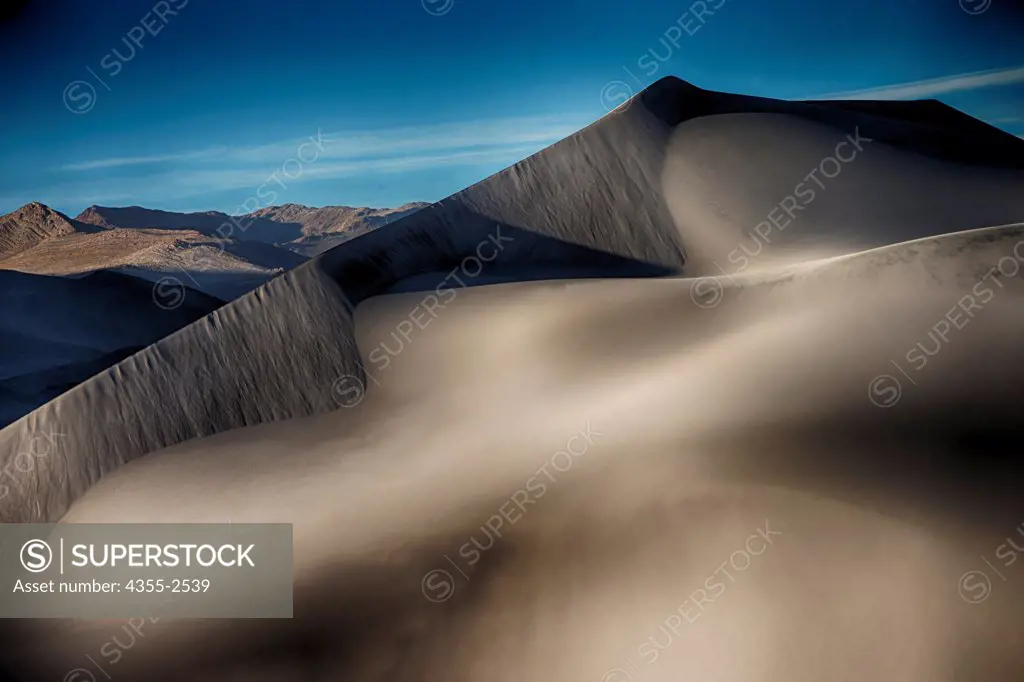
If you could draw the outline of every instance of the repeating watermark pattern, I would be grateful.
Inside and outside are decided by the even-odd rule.
[[[658,626],[659,634],[650,636],[635,647],[636,653],[647,666],[653,665],[664,651],[670,648],[680,635],[684,621],[690,625],[695,624],[714,602],[721,598],[738,579],[732,572],[742,573],[748,570],[754,562],[754,558],[762,555],[774,544],[776,536],[783,535],[782,531],[770,528],[771,519],[765,519],[763,526],[747,537],[742,547],[731,553],[728,559],[724,561],[703,581],[702,586],[696,589],[673,610]],[[608,670],[602,677],[602,682],[629,682],[632,678],[626,668],[619,667]],[[644,676],[643,670],[629,655],[624,658],[630,669]]]
[[[421,4],[424,10],[429,14],[433,16],[443,16],[449,13],[454,6],[455,0],[421,0]]]
[[[607,435],[594,429],[588,420],[587,425],[568,439],[563,449],[558,451],[497,509],[480,528],[481,540],[474,534],[459,547],[456,554],[462,561],[461,565],[447,554],[443,556],[451,567],[468,582],[470,578],[469,573],[487,551],[491,550],[502,537],[502,527],[513,526],[523,518],[531,506],[536,505],[559,479],[550,469],[559,474],[567,474],[573,467],[576,461],[586,455],[597,439]],[[425,573],[421,581],[421,589],[425,598],[434,603],[446,603],[456,592],[456,580],[450,571],[438,568]]]
[[[965,12],[972,15],[978,15],[987,11],[991,6],[993,0],[959,0],[960,7]]]
[[[1013,256],[1004,256],[993,266],[941,317],[927,331],[925,339],[918,340],[902,357],[912,371],[910,373],[896,358],[889,361],[899,374],[912,385],[918,385],[911,374],[920,372],[952,342],[958,332],[969,326],[977,313],[981,311],[995,299],[997,293],[1006,287],[1001,280],[1014,278],[1021,272],[1021,265],[1024,261],[1024,240],[1017,242],[1012,249]],[[868,386],[868,398],[875,406],[885,409],[894,407],[900,400],[903,394],[903,385],[896,375],[885,373],[872,378]]]
[[[197,279],[197,275],[216,267],[215,248],[198,246],[190,249],[184,254],[177,266],[184,279],[174,275],[167,275],[158,280],[154,285],[152,291],[152,297],[155,304],[160,308],[167,311],[175,310],[184,304],[188,288],[184,280],[188,281],[192,288],[199,291],[203,288]],[[218,249],[223,249],[223,245],[218,245]]]
[[[477,245],[472,255],[466,256],[444,279],[432,292],[428,293],[392,331],[389,340],[383,341],[368,352],[367,356],[375,368],[373,373],[360,364],[365,374],[374,384],[379,386],[378,376],[389,368],[393,359],[411,345],[416,330],[424,330],[440,317],[440,313],[448,307],[457,299],[459,291],[468,287],[470,281],[480,276],[485,270],[485,265],[496,260],[500,254],[514,239],[503,234],[499,224],[493,233]],[[332,391],[337,403],[343,407],[355,407],[362,402],[367,387],[365,381],[354,375],[346,374],[333,382]]]
[[[690,5],[663,33],[659,39],[660,47],[651,47],[636,60],[636,67],[643,70],[648,79],[654,77],[665,63],[671,60],[684,40],[684,36],[693,36],[725,5],[727,0],[698,0]],[[635,93],[628,82],[616,79],[607,83],[601,90],[601,101],[608,112],[620,112],[628,108],[628,103]],[[637,86],[638,90],[644,87],[643,82],[624,64],[623,69]],[[665,54],[660,54],[663,49]]]
[[[895,406],[902,397],[902,385],[894,376],[887,374],[883,374],[877,376],[869,382],[868,389],[869,400],[878,407],[885,409]]]
[[[768,212],[766,217],[747,233],[751,246],[744,240],[727,254],[727,261],[733,266],[731,271],[716,261],[712,261],[722,275],[697,278],[691,284],[690,292],[692,301],[701,308],[714,308],[725,298],[725,288],[721,276],[735,283],[731,276],[747,269],[752,259],[761,255],[765,247],[771,245],[773,235],[777,236],[797,220],[797,214],[807,209],[829,185],[822,180],[833,181],[840,176],[845,166],[855,161],[868,143],[875,140],[862,135],[858,126],[853,133],[848,135],[836,145],[831,155],[826,156],[783,198]]]
[[[352,408],[358,406],[363,400],[366,394],[366,383],[361,378],[355,375],[347,374],[338,378],[332,385],[332,394],[335,400],[341,407],[348,408]],[[376,382],[370,374],[364,372],[365,376]]]
[[[147,37],[154,38],[161,33],[173,17],[188,5],[189,0],[159,0],[141,18],[138,23],[130,28],[121,39],[127,54],[122,54],[120,46],[114,47],[99,60],[99,66],[106,74],[108,79],[115,78],[143,49]],[[91,81],[78,79],[68,83],[63,92],[63,101],[66,108],[73,114],[85,114],[92,110],[97,102],[97,89]],[[104,87],[108,92],[113,91],[109,84],[87,65],[86,69],[96,82]]]
[[[184,303],[186,296],[186,288],[182,280],[175,276],[164,276],[154,284],[152,295],[154,303],[162,309],[168,311],[177,309]],[[181,271],[194,282],[196,281],[185,270]]]
[[[609,113],[619,113],[626,110],[629,106],[634,93],[629,84],[621,80],[614,80],[607,83],[601,90],[600,98],[602,104]]]
[[[1004,583],[1010,582],[1004,572],[1016,563],[1020,555],[1024,554],[1024,522],[1015,529],[1016,535],[1007,536],[1004,542],[995,548],[994,555],[1002,568],[1002,572],[987,556],[982,555],[981,559],[989,570]],[[958,582],[958,591],[961,598],[971,604],[978,604],[987,600],[993,592],[993,582],[987,570],[974,569],[966,572],[961,576]]]
[[[40,435],[36,435],[31,438],[27,446],[27,450],[18,452],[0,471],[0,501],[6,498],[11,491],[11,486],[20,487],[20,480],[35,470],[41,460],[54,455],[59,447],[58,439],[66,437],[67,434],[54,431],[48,431]]]
[[[726,0],[698,0],[690,5],[663,33],[659,40],[660,48],[652,46],[636,60],[636,66],[641,69],[648,78],[654,77],[660,71],[661,65],[671,60],[683,41],[688,37],[696,35],[718,11],[724,7]],[[660,49],[664,49],[665,55],[661,54]]]
[[[99,648],[99,655],[103,662],[99,662],[96,657],[90,654],[85,654],[85,658],[89,661],[90,667],[81,667],[70,670],[63,678],[64,682],[97,682],[96,670],[104,677],[98,679],[113,680],[110,668],[122,661],[127,652],[131,651],[146,635],[143,631],[146,625],[152,625],[161,621],[160,616],[151,618],[130,618],[126,620],[117,633],[112,635]]]

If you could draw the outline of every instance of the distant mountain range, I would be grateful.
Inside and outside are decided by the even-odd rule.
[[[0,261],[29,249],[44,241],[79,233],[92,233],[100,231],[96,226],[86,224],[68,217],[38,202],[33,202],[0,217]]]
[[[89,207],[73,219],[36,201],[0,217],[0,346],[6,351],[0,359],[0,427],[139,350],[189,324],[324,250],[419,210],[427,204],[411,204],[394,209],[357,208],[338,206],[315,208],[291,204],[233,217],[220,212],[178,213],[135,207]]]
[[[136,207],[89,207],[73,219],[42,204],[33,202],[0,218],[0,269],[36,274],[72,276],[103,270],[114,270],[153,281],[170,278],[223,300],[231,300],[311,257],[356,236],[414,213],[427,204],[411,204],[393,209],[358,208],[341,206],[315,208],[292,204],[262,209],[251,214],[232,216],[219,212],[179,213]]]
[[[227,238],[272,244],[306,256],[316,255],[348,239],[411,214],[429,204],[413,203],[394,208],[383,209],[336,206],[317,208],[294,204],[264,208],[248,214],[233,216],[214,211],[195,213],[176,213],[133,206],[120,208],[92,206],[84,210],[75,220],[102,228],[185,230],[192,230],[211,237]]]

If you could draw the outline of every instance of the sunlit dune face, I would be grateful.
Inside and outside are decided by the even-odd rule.
[[[671,134],[661,180],[663,193],[686,248],[689,273],[696,275],[720,275],[759,271],[830,255],[845,253],[966,229],[994,226],[1019,221],[1024,212],[1024,201],[1018,189],[1024,180],[1021,171],[970,167],[932,158],[871,137],[867,129],[856,125],[833,126],[783,114],[732,114],[692,119],[681,124]]]
[[[417,330],[385,368],[366,360],[374,377],[360,405],[331,414],[185,444],[125,466],[77,503],[65,521],[290,521],[296,525],[297,619],[279,623],[157,624],[118,665],[131,676],[162,670],[184,679],[220,679],[231,674],[263,675],[265,679],[474,679],[670,680],[688,676],[726,680],[765,679],[999,680],[1022,668],[1017,609],[1024,583],[1006,566],[1004,582],[986,566],[1019,523],[999,471],[974,471],[951,464],[1002,446],[954,440],[958,429],[1014,424],[1009,399],[1022,371],[1013,339],[1020,338],[1020,285],[1013,277],[987,281],[998,292],[919,367],[906,358],[915,347],[933,350],[936,322],[1019,237],[1012,230],[973,248],[971,262],[951,257],[965,246],[919,246],[895,260],[884,252],[811,264],[796,273],[724,284],[720,303],[708,309],[692,296],[694,280],[541,283],[468,289],[427,328]],[[385,343],[419,298],[410,294],[372,299],[357,310],[357,339],[364,353]],[[893,372],[893,360],[909,374],[895,408],[871,400],[871,382]],[[67,637],[56,660],[69,667],[103,630],[92,626],[90,636]],[[572,437],[577,457],[560,458]]]

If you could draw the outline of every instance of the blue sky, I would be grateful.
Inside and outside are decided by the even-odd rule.
[[[0,142],[0,213],[37,199],[72,215],[92,204],[235,212],[244,204],[292,203],[390,206],[412,201],[435,201],[533,153],[599,118],[624,95],[669,74],[706,88],[785,98],[819,97],[844,93],[859,97],[902,98],[935,97],[1018,135],[1024,135],[1024,19],[1015,0],[829,0],[682,0],[338,0],[306,3],[214,0],[40,0],[0,28],[4,101]]]

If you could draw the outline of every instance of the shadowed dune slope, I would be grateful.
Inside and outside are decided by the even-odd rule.
[[[3,349],[0,360],[0,423],[5,424],[60,394],[65,389],[94,375],[134,352],[193,322],[222,305],[223,301],[190,289],[183,291],[178,305],[172,308],[159,306],[151,283],[120,273],[101,271],[77,278],[47,276],[0,270],[0,345]]]
[[[859,135],[872,140],[818,195],[770,247],[774,257],[798,256],[811,248],[841,253],[955,230],[1020,221],[1024,142],[984,126],[955,124],[958,116],[932,117],[936,103],[890,105],[886,103],[787,102],[708,92],[670,77],[657,83],[622,108],[573,136],[445,200],[331,250],[133,356],[0,431],[0,464],[11,459],[39,430],[55,429],[66,435],[61,453],[45,460],[0,505],[0,519],[10,521],[54,520],[105,473],[158,448],[235,428],[329,411],[338,408],[337,379],[365,376],[353,334],[353,307],[371,296],[396,291],[539,279],[681,275],[689,253],[702,269],[731,253],[796,187],[845,138]],[[940,180],[950,195],[938,202],[930,183]],[[954,214],[943,210],[955,201],[962,210]],[[799,237],[801,226],[816,238]],[[971,182],[980,172],[988,182]]]

